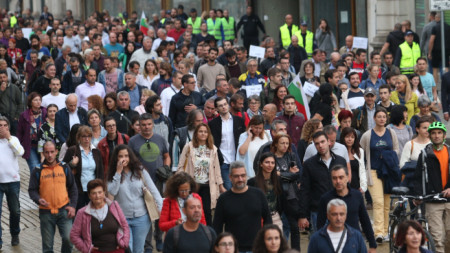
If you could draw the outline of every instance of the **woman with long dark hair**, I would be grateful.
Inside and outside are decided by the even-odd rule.
[[[25,151],[24,155],[22,157],[26,160],[30,170],[30,172],[37,166],[40,164],[40,158],[38,152],[38,144],[39,140],[38,136],[38,132],[41,127],[44,123],[47,115],[47,109],[41,106],[42,101],[42,97],[39,93],[35,92],[31,92],[27,98],[27,109],[23,112],[21,114],[18,121],[17,136]]]
[[[38,133],[38,148],[37,150],[39,154],[40,152],[40,161],[44,161],[43,152],[43,146],[47,141],[51,141],[55,143],[55,146],[57,150],[59,150],[61,146],[59,141],[60,140],[56,138],[56,132],[54,128],[55,124],[55,116],[58,110],[58,106],[54,104],[51,104],[47,106],[47,116],[46,121],[42,125],[39,130]]]
[[[125,73],[129,71],[128,69],[128,65],[130,61],[132,55],[136,50],[136,48],[134,42],[130,42],[132,41],[128,42],[127,42],[123,53],[121,53],[118,57],[118,59],[121,63],[121,67],[122,69]]]
[[[315,38],[316,39],[318,48],[326,52],[328,61],[330,58],[331,53],[338,50],[336,40],[334,35],[330,28],[326,19],[320,19],[318,28],[316,29]]]
[[[137,83],[151,90],[152,82],[160,78],[159,70],[155,60],[151,59],[149,59],[145,61],[145,62],[143,70],[143,73],[138,75],[137,79]]]
[[[146,205],[144,198],[144,188],[150,191],[158,210],[153,210],[156,212],[162,208],[162,199],[147,170],[143,167],[134,153],[127,145],[121,144],[115,148],[110,160],[107,180],[108,184],[108,191],[115,199],[119,204],[122,209],[130,228],[130,248],[133,253],[141,253],[144,251],[145,239],[151,228],[152,220],[158,217],[150,217]]]
[[[360,146],[356,130],[350,127],[344,127],[340,136],[340,143],[344,145],[347,148],[350,161],[351,171],[351,176],[352,174],[350,185],[351,187],[360,191],[363,193],[367,190],[367,180],[365,166],[364,154],[364,150]]]
[[[106,94],[103,100],[104,108],[103,106],[104,110],[103,114],[105,117],[107,116],[112,112],[114,112],[117,108],[116,102],[117,100],[117,93],[113,92],[111,92]]]
[[[273,224],[265,225],[258,233],[255,239],[253,246],[253,253],[281,253],[288,249],[287,240],[283,236],[281,229],[277,226]]]
[[[71,129],[65,143],[62,144],[58,157],[58,161],[62,161],[69,147],[73,146],[77,144],[77,134],[78,130],[81,125],[79,124],[74,124]]]
[[[397,154],[399,160],[402,153],[402,151],[406,143],[411,140],[414,134],[412,129],[411,126],[405,124],[408,116],[406,107],[402,105],[394,105],[391,110],[390,117],[390,124],[386,127],[392,129],[396,133],[398,142],[399,144],[399,149]]]
[[[218,151],[214,144],[212,135],[209,126],[201,122],[195,129],[193,136],[192,141],[185,145],[179,159],[178,167],[178,171],[185,171],[192,177],[198,185],[198,194],[201,196],[205,215],[206,222],[210,225],[212,220],[211,210],[215,208],[218,198],[221,193],[226,191],[223,184],[218,156]]]

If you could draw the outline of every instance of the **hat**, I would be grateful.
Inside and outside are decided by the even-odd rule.
[[[167,14],[171,14],[171,10],[167,10],[166,13]]]
[[[180,9],[184,10],[184,6],[181,4],[179,4],[178,7],[178,9]]]
[[[414,34],[413,31],[409,30],[405,32],[405,36],[412,35]]]
[[[307,22],[305,21],[301,21],[300,25],[303,26],[307,26]]]
[[[365,96],[369,94],[373,94],[372,95],[376,96],[376,92],[374,88],[370,87],[369,86],[366,90],[365,88],[364,95]]]
[[[197,10],[194,8],[193,8],[189,11],[192,13],[197,13]]]

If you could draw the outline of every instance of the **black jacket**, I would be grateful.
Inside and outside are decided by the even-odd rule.
[[[449,71],[442,76],[441,95],[441,99],[442,103],[443,113],[449,112],[450,98],[450,71]]]
[[[55,127],[56,137],[59,139],[60,143],[64,143],[69,135],[70,131],[70,129],[69,112],[67,108],[63,108],[56,113],[55,123]],[[77,114],[81,125],[86,125],[88,124],[87,113],[85,109],[81,107],[77,107]]]
[[[136,116],[139,116],[139,113],[135,111],[130,109],[128,110],[117,109],[117,110],[110,113],[109,116],[111,116],[116,120],[117,128],[118,131],[123,134],[127,134],[130,126],[131,126],[132,118]]]
[[[300,195],[302,198],[299,205],[300,208],[299,213],[299,218],[309,218],[311,212],[317,212],[320,198],[327,192],[333,189],[329,169],[326,164],[321,160],[319,152],[317,154],[306,160],[303,164],[303,171],[300,190]],[[340,165],[347,167],[346,161],[343,157],[336,155],[330,151],[331,153],[332,160],[330,164],[330,168],[336,165]]]
[[[242,16],[237,26],[236,30],[239,31],[240,27],[243,26],[244,32],[244,36],[249,37],[256,36],[257,38],[258,34],[258,26],[265,35],[266,32],[264,26],[257,15],[251,14],[250,16],[246,15]]]
[[[423,151],[422,150],[417,163],[414,179],[415,182],[414,185],[417,186],[409,190],[416,195],[420,195],[437,194],[443,191],[441,190],[450,188],[450,180],[448,180],[444,188],[442,185],[441,172],[441,167],[438,159],[434,153],[433,149],[432,144],[428,144]],[[450,148],[448,145],[444,144],[447,148],[449,155],[449,161],[446,165],[450,164]],[[424,165],[423,161],[424,153],[425,153],[426,170],[424,170]],[[425,183],[425,194],[423,191],[423,183]],[[426,173],[427,176],[424,179],[423,175]]]
[[[60,92],[64,94],[67,94],[74,93],[77,86],[73,86],[72,73],[73,75],[72,71],[69,71],[64,74]],[[81,83],[83,83],[86,81],[85,76],[85,72],[83,68],[80,69],[81,73]]]
[[[171,120],[174,128],[178,128],[186,126],[186,119],[188,114],[184,108],[186,105],[193,104],[198,108],[202,109],[205,102],[205,98],[198,92],[194,91],[188,96],[184,95],[181,89],[181,91],[174,95],[171,100],[170,104],[169,117]]]
[[[211,130],[212,135],[214,139],[214,144],[217,148],[219,152],[218,153],[220,165],[221,164],[225,163],[224,162],[222,153],[220,149],[222,134],[222,118],[219,116],[210,121],[208,124]],[[240,117],[232,115],[233,121],[233,125],[234,133],[233,131],[236,152],[239,142],[239,138],[242,133],[246,131],[245,122],[244,124],[244,119]]]

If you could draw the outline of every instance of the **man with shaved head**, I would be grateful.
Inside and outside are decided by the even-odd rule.
[[[345,39],[345,45],[340,48],[339,51],[339,52],[341,55],[346,54],[350,51],[354,51],[352,52],[356,53],[356,48],[353,48],[353,36],[351,35],[347,35]]]
[[[293,36],[299,30],[298,26],[293,24],[293,18],[291,14],[287,14],[285,17],[285,24],[279,28],[280,30],[280,44],[281,44],[283,48],[287,49],[291,43],[292,34]]]
[[[77,107],[78,101],[78,96],[74,93],[70,93],[66,98],[66,108],[59,110],[56,114],[55,123],[55,127],[56,135],[60,142],[60,143],[64,143],[69,134],[71,128],[74,124],[78,124],[87,125],[87,113],[85,109],[81,107]]]
[[[291,43],[288,48],[289,56],[290,54],[290,58],[289,60],[291,65],[294,66],[295,72],[295,74],[299,72],[302,61],[308,59],[307,53],[305,49],[299,45],[299,38],[295,35],[293,35],[291,39]]]

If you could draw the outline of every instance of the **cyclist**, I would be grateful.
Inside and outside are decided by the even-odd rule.
[[[450,236],[450,183],[449,179],[450,147],[444,143],[446,139],[446,128],[443,123],[435,121],[429,126],[428,130],[431,141],[420,154],[415,174],[416,182],[416,187],[410,190],[416,195],[424,195],[442,193],[443,197],[448,199],[446,202],[428,202],[425,204],[426,210],[426,217],[428,220],[430,228],[430,232],[435,242],[436,248],[436,252],[441,253],[445,253],[445,242]]]

